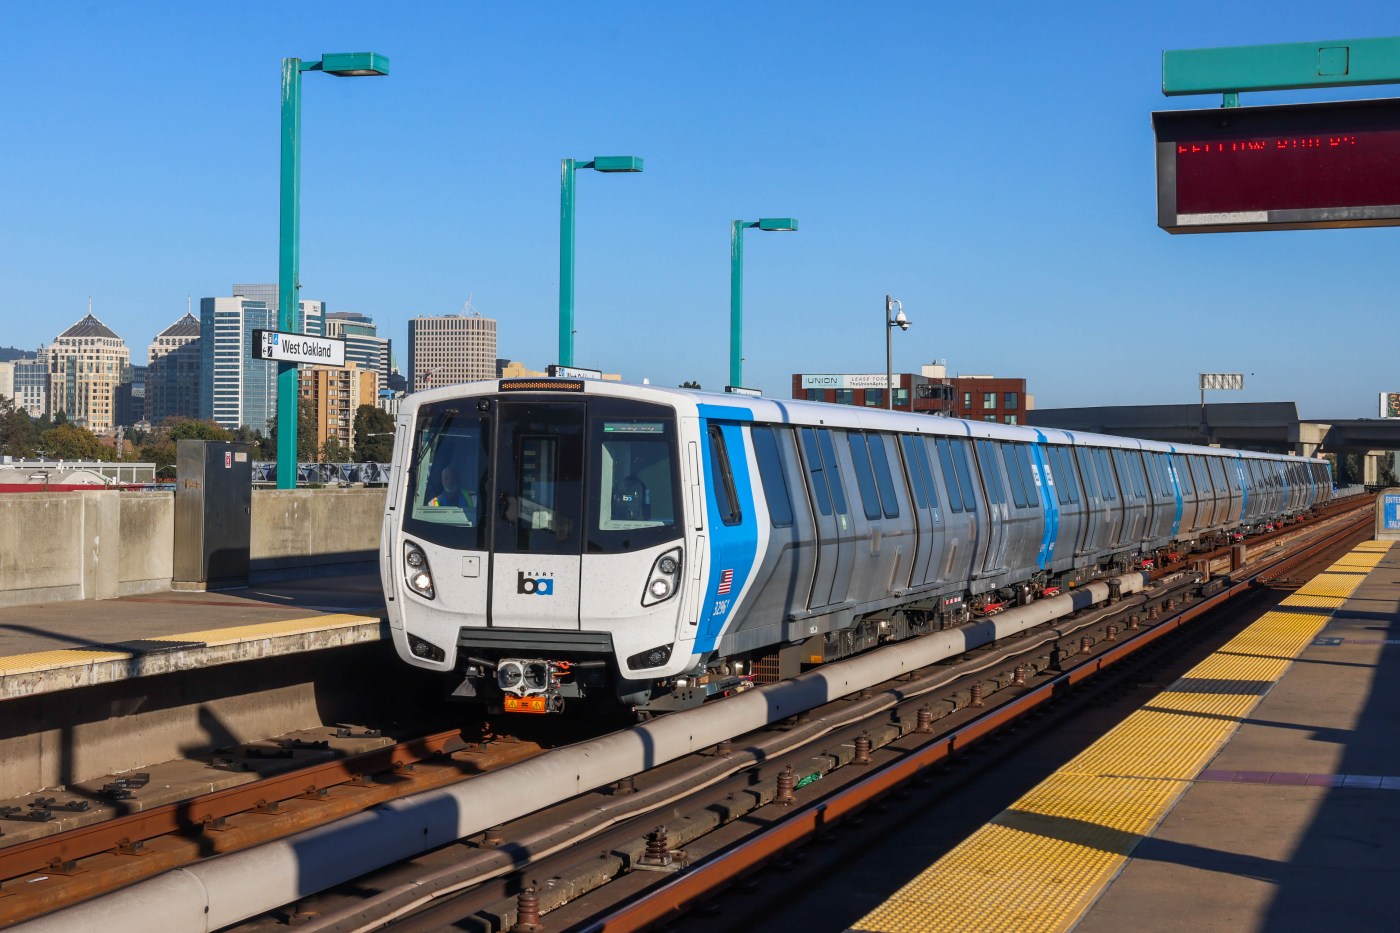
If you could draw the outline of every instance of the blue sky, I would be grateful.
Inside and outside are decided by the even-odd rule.
[[[227,294],[233,281],[276,281],[279,59],[373,49],[392,59],[390,77],[348,81],[312,74],[304,81],[302,296],[373,316],[404,362],[407,317],[474,309],[499,321],[499,353],[540,368],[557,357],[559,159],[630,153],[646,159],[643,175],[579,174],[575,363],[668,385],[692,378],[718,389],[728,380],[729,221],[793,215],[797,234],[747,233],[745,253],[745,383],[786,397],[791,372],[880,372],[884,367],[883,295],[899,297],[914,327],[894,336],[896,370],[944,358],[953,372],[1024,376],[1039,407],[1193,401],[1199,371],[1245,371],[1245,392],[1213,394],[1213,401],[1297,401],[1305,417],[1373,417],[1377,392],[1400,390],[1392,348],[1375,332],[1393,316],[1400,232],[1392,229],[1171,236],[1156,228],[1151,111],[1217,106],[1219,97],[1165,99],[1159,91],[1162,50],[1397,34],[1394,3],[865,3],[786,2],[632,3],[0,3],[10,73],[0,205],[0,343],[35,348],[93,309],[143,357],[150,339],[202,296]],[[1244,105],[1320,98],[1316,92],[1244,95]],[[1331,96],[1384,97],[1392,88],[1359,88]]]

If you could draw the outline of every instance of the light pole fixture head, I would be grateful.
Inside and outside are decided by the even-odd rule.
[[[798,228],[798,222],[796,218],[761,218],[757,224],[759,229],[765,231],[796,231]]]
[[[321,70],[332,75],[343,77],[354,76],[387,76],[389,72],[389,59],[385,56],[371,52],[359,52],[357,53],[339,53],[323,54],[321,62]]]
[[[635,156],[610,156],[606,157],[595,157],[591,167],[596,171],[609,173],[622,172],[639,173],[643,171],[643,159]]]

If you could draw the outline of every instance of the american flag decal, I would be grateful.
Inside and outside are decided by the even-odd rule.
[[[730,569],[726,569],[721,572],[719,586],[717,592],[718,595],[724,595],[729,593],[732,587],[734,570]]]

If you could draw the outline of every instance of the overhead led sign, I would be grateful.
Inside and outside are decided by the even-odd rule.
[[[1400,99],[1154,112],[1159,226],[1172,233],[1335,228],[1400,225]]]

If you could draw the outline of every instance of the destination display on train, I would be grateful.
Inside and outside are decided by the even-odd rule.
[[[254,329],[252,333],[252,355],[254,359],[272,360],[296,363],[345,366],[345,340],[270,330]]]
[[[1156,140],[1159,227],[1173,233],[1384,226],[1400,224],[1400,99],[1160,112],[1152,114]]]

